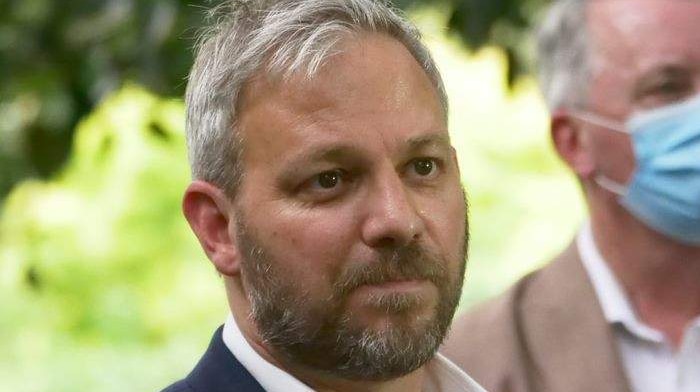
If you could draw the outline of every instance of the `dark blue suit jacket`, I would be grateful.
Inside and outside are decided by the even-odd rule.
[[[166,388],[161,392],[265,392],[258,382],[232,354],[223,342],[222,334],[223,326],[216,331],[206,352],[194,369],[186,378],[177,382]]]

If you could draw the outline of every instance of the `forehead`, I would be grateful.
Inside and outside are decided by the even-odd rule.
[[[609,50],[614,49],[623,52],[627,55],[633,55],[635,60],[643,60],[644,54],[697,56],[700,51],[697,41],[700,37],[700,2],[693,0],[602,0],[591,2],[588,10],[590,25],[593,34],[595,47]]]
[[[689,76],[688,80],[700,78],[700,25],[700,2],[695,0],[600,0],[588,2],[587,17],[591,40],[591,54],[590,58],[592,75],[590,97],[592,102],[604,102],[610,113],[624,113],[628,105],[634,105],[634,91],[651,80],[661,80],[660,75],[668,74],[668,70],[679,71]]]
[[[299,74],[287,79],[274,78],[261,74],[250,83],[244,91],[240,111],[240,128],[244,135],[246,161],[277,158],[296,150],[313,148],[317,144],[342,140],[361,144],[381,142],[385,144],[416,136],[423,132],[446,129],[439,96],[428,76],[404,46],[395,39],[379,34],[363,34],[341,44],[339,53],[331,57],[313,77]]]

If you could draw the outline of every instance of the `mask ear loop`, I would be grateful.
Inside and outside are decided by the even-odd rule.
[[[617,132],[629,135],[631,134],[624,125],[618,122],[607,119],[593,113],[575,110],[573,110],[568,113],[573,117],[574,117],[589,123],[595,125]],[[604,189],[621,197],[623,197],[627,194],[628,188],[627,186],[609,178],[602,174],[596,174],[594,178],[595,182]]]
[[[623,197],[627,194],[628,188],[627,186],[619,183],[601,174],[597,174],[594,178],[594,181],[600,186],[608,191],[617,195]]]
[[[628,135],[632,134],[631,133],[624,124],[616,121],[607,119],[599,115],[593,113],[582,111],[576,110],[572,110],[568,112],[572,117],[577,118],[584,121],[589,123],[595,125],[614,131]]]

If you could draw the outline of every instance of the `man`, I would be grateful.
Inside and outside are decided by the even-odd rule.
[[[542,87],[551,112],[551,132],[555,148],[580,181],[591,214],[572,245],[548,266],[524,278],[502,296],[483,305],[458,321],[444,351],[490,391],[614,391],[700,391],[700,97],[700,1],[609,0],[605,1],[566,1],[554,5],[543,26],[539,39]]]
[[[184,193],[183,212],[207,255],[225,281],[231,315],[191,374],[165,391],[483,391],[468,376],[436,352],[448,328],[460,296],[467,243],[466,208],[456,158],[447,133],[447,100],[438,71],[414,28],[380,0],[324,0],[280,1],[230,1],[215,16],[218,22],[202,41],[189,81],[187,96],[187,133],[194,180]]]

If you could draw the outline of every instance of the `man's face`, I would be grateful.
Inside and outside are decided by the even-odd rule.
[[[252,82],[244,94],[239,125],[245,139],[243,184],[235,202],[237,244],[243,255],[242,280],[258,330],[264,340],[281,360],[350,378],[377,379],[393,378],[416,369],[432,357],[447,330],[459,298],[463,279],[467,238],[465,202],[453,148],[449,144],[445,120],[436,90],[417,62],[399,42],[381,35],[363,35],[342,45],[343,53],[333,56],[312,80],[298,75],[286,81],[261,78]]]
[[[591,50],[592,76],[589,94],[589,110],[624,122],[633,111],[654,108],[682,100],[698,93],[700,89],[700,16],[700,2],[693,1],[637,0],[608,0],[590,2],[588,17],[591,34]],[[590,133],[591,151],[601,173],[621,183],[628,182],[636,165],[629,137],[593,126]]]

